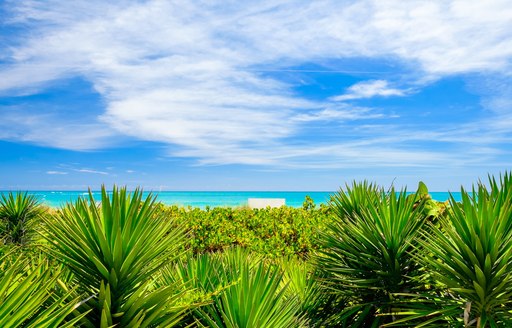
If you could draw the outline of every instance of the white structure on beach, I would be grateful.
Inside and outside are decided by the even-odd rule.
[[[262,209],[268,207],[280,207],[285,205],[285,199],[283,198],[249,198],[248,201],[248,206],[252,209]]]

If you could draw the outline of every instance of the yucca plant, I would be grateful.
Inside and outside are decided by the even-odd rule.
[[[350,220],[355,217],[361,215],[364,210],[365,212],[368,208],[378,206],[386,196],[383,188],[374,183],[365,180],[361,182],[354,181],[351,186],[347,184],[345,190],[341,189],[332,195],[329,202],[330,207],[338,218],[344,220]]]
[[[189,290],[194,290],[199,291],[203,294],[215,294],[226,287],[238,280],[241,268],[244,263],[250,263],[254,265],[260,261],[261,257],[256,255],[241,247],[227,249],[225,252],[209,253],[195,255],[188,253],[186,258],[180,259],[174,264],[163,269],[162,280],[167,284],[182,284]]]
[[[287,295],[298,298],[303,311],[317,311],[315,301],[321,291],[318,283],[314,278],[314,274],[315,268],[311,262],[309,262],[295,258],[287,257],[289,258],[282,258],[278,260],[277,264],[283,272],[282,286],[287,287],[286,290]]]
[[[279,268],[272,266],[268,266],[257,257],[242,249],[232,249],[220,254],[204,254],[182,263],[181,268],[177,270],[179,278],[202,291],[211,298],[211,303],[194,311],[197,325],[202,327],[223,328],[259,328],[270,327],[277,328],[300,327],[305,323],[299,316],[300,305],[296,297],[290,297],[286,294],[287,286],[282,285],[283,274]]]
[[[320,271],[324,273],[323,283],[325,292],[350,299],[350,306],[339,310],[338,314],[330,319],[333,323],[351,320],[350,327],[377,327],[396,318],[391,315],[398,311],[401,301],[397,294],[409,291],[417,285],[410,277],[417,274],[418,266],[411,253],[412,245],[417,238],[425,220],[421,205],[416,203],[416,196],[408,197],[405,190],[397,194],[393,187],[387,194],[374,185],[363,182],[334,195],[331,205],[338,216],[336,222],[329,227],[323,236],[323,251],[316,259]]]
[[[0,201],[0,236],[2,239],[4,244],[13,244],[17,245],[26,244],[30,237],[31,232],[32,232],[33,220],[42,213],[42,209],[41,205],[35,196],[20,192],[9,192],[6,194],[1,194]]]
[[[282,287],[287,286],[286,291],[287,297],[292,297],[297,299],[300,304],[300,311],[307,321],[308,327],[319,327],[334,326],[333,322],[329,322],[329,318],[333,316],[348,305],[348,300],[342,296],[324,291],[320,282],[322,278],[315,264],[310,260],[305,261],[297,258],[282,258],[277,262],[283,272]],[[348,320],[336,322],[335,327],[348,327],[349,323]]]
[[[246,262],[255,263],[255,257],[245,249],[239,248],[229,249],[222,253],[208,253],[195,255],[191,252],[187,254],[186,258],[181,259],[163,269],[161,277],[157,283],[162,286],[171,285],[182,285],[184,290],[188,291],[183,297],[189,299],[189,302],[204,304],[212,303],[212,299],[233,284],[237,283],[240,275],[240,266]],[[189,313],[185,319],[181,323],[180,327],[186,327],[197,322],[198,312]]]
[[[56,283],[60,270],[49,267],[46,259],[42,258],[32,261],[21,256],[11,259],[6,255],[0,259],[0,327],[8,328],[21,327],[73,327],[76,322],[81,319],[79,315],[68,321],[65,320],[79,304],[79,299],[70,299],[70,292],[59,297],[55,295]]]
[[[501,173],[497,180],[494,176],[488,175],[489,197],[495,202],[495,206],[501,207],[507,204],[510,200],[509,198],[512,193],[512,174],[506,171],[502,176]],[[508,225],[508,230],[512,229],[512,220],[509,220]]]
[[[261,263],[251,270],[248,264],[242,266],[238,282],[228,288],[213,299],[213,305],[202,308],[199,312],[199,316],[206,327],[219,328],[246,328],[253,327],[257,328],[272,327],[278,328],[297,327],[305,327],[305,323],[297,316],[301,305],[293,298],[285,297],[284,289],[280,286],[282,276],[279,270],[267,268]]]
[[[498,181],[490,177],[491,192],[481,183],[470,193],[462,189],[462,201],[458,204],[452,196],[447,218],[441,219],[441,227],[433,226],[428,232],[424,232],[425,237],[420,244],[423,256],[420,260],[430,270],[430,275],[437,283],[438,295],[445,295],[440,299],[445,310],[439,313],[442,317],[449,318],[465,327],[512,327],[512,179],[507,175]]]
[[[503,173],[505,174],[500,175],[498,179],[491,175],[488,176],[489,185],[490,193],[490,197],[502,203],[507,200],[506,199],[511,192],[512,194],[512,173],[508,172]]]
[[[132,193],[128,193],[126,188],[114,188],[110,196],[104,186],[101,191],[101,203],[98,204],[90,191],[88,198],[80,198],[73,204],[69,204],[63,208],[57,219],[48,220],[44,228],[46,237],[52,246],[48,248],[49,253],[69,267],[83,295],[84,301],[83,308],[92,310],[81,322],[87,327],[147,327],[160,326],[170,327],[178,323],[190,304],[181,304],[179,287],[171,285],[155,288],[154,279],[162,267],[179,256],[184,236],[180,227],[176,227],[173,222],[155,214],[155,199],[150,195],[143,200],[141,190],[137,189]]]

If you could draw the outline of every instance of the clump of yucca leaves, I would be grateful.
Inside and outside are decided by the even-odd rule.
[[[414,196],[407,197],[404,192],[396,194],[393,188],[387,193],[374,185],[365,182],[353,185],[333,196],[332,205],[338,219],[326,232],[324,238],[324,250],[317,258],[318,267],[324,274],[320,281],[326,293],[350,299],[349,306],[340,308],[338,313],[331,316],[329,323],[339,326],[348,320],[353,327],[403,326],[408,327],[444,326],[483,327],[512,327],[512,177],[508,172],[498,179],[490,177],[488,187],[481,182],[469,192],[461,188],[462,201],[458,202],[451,196],[449,207],[433,220],[427,220],[434,211],[424,209],[424,190]]]
[[[280,267],[265,262],[263,258],[239,247],[219,253],[212,253],[191,257],[166,270],[163,276],[166,282],[171,284],[181,282],[190,289],[198,290],[211,299],[211,303],[195,310],[188,323],[194,323],[200,327],[227,328],[274,327],[272,328],[308,327],[301,311],[301,303],[296,294],[288,288],[290,280],[286,279]]]
[[[10,192],[9,194],[0,194],[0,234],[3,244],[26,245],[29,241],[33,231],[34,221],[42,212],[42,208],[39,202],[35,196],[20,192],[14,193]]]
[[[58,282],[61,273],[64,269],[60,266],[55,266],[33,246],[36,234],[36,229],[40,215],[44,213],[44,209],[33,195],[20,192],[10,192],[1,195],[0,204],[0,327],[71,327],[82,317],[70,315],[79,302],[79,298],[72,296],[70,292],[63,291]]]
[[[89,198],[81,198],[74,203],[64,207],[57,218],[47,222],[44,229],[46,237],[52,246],[46,249],[51,255],[65,264],[73,274],[73,282],[78,286],[77,290],[83,299],[82,305],[76,310],[80,313],[88,312],[80,323],[86,327],[170,327],[177,324],[192,305],[181,303],[182,297],[186,291],[177,285],[168,285],[157,288],[155,283],[161,268],[179,257],[182,242],[184,238],[183,229],[164,217],[155,215],[155,200],[151,195],[142,200],[142,191],[138,189],[131,194],[124,188],[119,189],[115,187],[110,195],[102,186],[100,205],[89,191]]]
[[[324,273],[321,279],[325,293],[349,300],[349,305],[340,309],[329,318],[330,325],[358,327],[378,327],[385,323],[396,320],[396,313],[402,301],[397,294],[410,291],[418,286],[412,277],[418,273],[419,267],[411,253],[425,221],[421,203],[416,203],[418,196],[408,196],[405,190],[397,194],[393,187],[387,192],[373,184],[363,182],[354,184],[332,196],[331,204],[338,219],[326,231],[323,237],[323,250],[316,259],[319,270]]]
[[[59,288],[57,281],[61,273],[62,267],[52,268],[45,257],[27,258],[22,255],[14,256],[10,253],[0,258],[0,327],[10,328],[21,327],[37,328],[42,327],[72,327],[80,320],[83,315],[72,316],[70,320],[65,320],[79,303],[79,298],[71,296],[72,292],[64,293],[60,296],[56,293]]]
[[[429,312],[425,299],[436,300],[438,307],[429,313],[459,324],[465,327],[512,327],[512,175],[506,173],[497,180],[493,177],[489,177],[489,189],[481,182],[469,192],[461,188],[462,200],[459,204],[451,197],[447,216],[441,219],[439,226],[433,226],[428,230],[423,232],[423,237],[417,247],[420,252],[418,258],[427,271],[430,282],[435,288],[433,293],[422,295],[416,301],[423,305],[410,313],[422,316]],[[435,324],[435,318],[428,321]]]

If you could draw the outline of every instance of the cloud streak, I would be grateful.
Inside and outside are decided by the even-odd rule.
[[[68,173],[69,172],[57,171],[47,171],[46,174],[51,175],[67,175]]]
[[[388,82],[384,80],[374,80],[370,81],[366,81],[357,83],[351,86],[347,90],[347,92],[341,95],[329,98],[334,101],[342,101],[360,99],[370,98],[378,96],[380,97],[401,96],[405,96],[407,92],[406,91],[390,87]]]
[[[108,173],[107,172],[95,170],[87,169],[83,168],[85,169],[74,169],[74,171],[82,173],[98,174],[101,175],[108,175]]]

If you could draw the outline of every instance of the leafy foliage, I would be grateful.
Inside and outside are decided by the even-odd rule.
[[[202,255],[195,259],[190,259],[180,271],[182,279],[191,283],[196,287],[210,293],[213,303],[196,310],[195,314],[199,325],[207,327],[223,328],[276,327],[301,327],[305,324],[299,316],[300,305],[297,299],[286,294],[287,286],[282,284],[283,275],[279,267],[266,265],[259,257],[254,257],[246,251],[239,249],[225,251],[221,254],[210,254]]]
[[[443,316],[462,322],[465,326],[488,327],[508,327],[512,325],[511,301],[512,295],[512,182],[510,175],[506,174],[498,181],[490,177],[491,192],[481,183],[470,193],[462,189],[462,203],[456,203],[452,196],[447,218],[442,219],[442,228],[434,226],[429,231],[424,233],[425,237],[420,244],[423,253],[422,264],[428,269],[440,290],[445,292],[444,307],[453,310],[443,312]]]
[[[273,258],[294,255],[305,257],[311,252],[316,250],[320,247],[318,235],[332,219],[331,210],[323,205],[316,210],[310,202],[305,209],[288,207],[260,209],[236,208],[217,208],[202,210],[198,208],[161,207],[162,215],[173,219],[186,226],[189,236],[185,246],[196,254],[207,252],[221,251],[232,247],[239,246],[247,248],[254,252]]]
[[[319,269],[324,272],[326,277],[323,281],[327,292],[350,298],[351,305],[343,309],[332,320],[344,320],[351,318],[353,327],[360,326],[377,327],[394,317],[386,317],[381,315],[395,312],[400,300],[394,295],[408,291],[417,286],[411,277],[417,274],[419,267],[410,253],[425,219],[421,207],[417,206],[415,197],[408,197],[404,190],[397,195],[393,187],[387,194],[375,186],[365,183],[355,184],[345,192],[341,191],[333,196],[332,204],[338,219],[323,236],[324,249],[317,259]]]
[[[347,184],[345,190],[341,189],[338,192],[331,196],[330,205],[338,219],[343,221],[352,219],[362,215],[368,208],[374,207],[381,203],[386,196],[383,188],[373,183],[371,183],[366,180],[358,183],[354,181],[351,186]]]
[[[418,187],[417,193],[414,195],[410,195],[409,197],[417,197],[417,204],[423,203],[423,213],[428,219],[434,223],[436,223],[439,218],[446,215],[446,212],[448,201],[444,202],[439,202],[432,199],[429,193],[426,185],[420,180]]]
[[[177,286],[166,286],[155,290],[152,276],[158,274],[161,267],[179,256],[178,251],[183,240],[182,228],[175,226],[171,220],[155,217],[154,199],[149,195],[143,202],[141,190],[136,190],[131,194],[124,188],[120,189],[114,188],[111,195],[102,187],[101,204],[98,205],[90,191],[88,199],[80,199],[74,204],[68,204],[62,211],[58,220],[49,221],[45,227],[48,239],[53,245],[49,252],[68,266],[73,273],[76,282],[87,298],[83,308],[93,310],[85,317],[84,324],[91,327],[108,327],[115,325],[126,327],[171,326],[179,322],[184,312],[190,306],[180,304],[180,292]]]
[[[5,328],[18,327],[72,327],[77,321],[81,319],[81,315],[76,316],[72,319],[66,322],[65,318],[70,315],[79,302],[77,298],[67,301],[71,294],[66,294],[60,297],[56,297],[53,292],[57,288],[56,284],[60,271],[50,269],[45,258],[41,258],[36,261],[31,261],[27,258],[19,257],[12,259],[5,255],[0,260],[0,326]]]
[[[321,283],[324,277],[313,261],[309,260],[305,261],[297,258],[289,257],[277,261],[283,272],[282,286],[287,286],[286,292],[288,296],[297,298],[300,304],[300,313],[302,313],[307,321],[308,327],[327,327],[331,326],[342,327],[349,327],[349,320],[331,320],[340,310],[348,306],[349,300],[343,296],[325,291]]]
[[[34,218],[38,217],[42,212],[42,208],[36,197],[27,193],[18,192],[16,193],[10,192],[6,194],[1,194],[0,203],[0,236],[4,244],[13,244],[17,245],[26,244],[30,238],[32,230]]]
[[[0,327],[65,327],[77,325],[88,327],[307,327],[438,327],[512,327],[512,174],[506,173],[496,178],[489,176],[488,187],[481,182],[469,192],[462,189],[462,201],[442,203],[432,200],[425,184],[420,183],[417,193],[395,192],[364,181],[350,185],[332,196],[329,206],[317,206],[308,197],[301,208],[284,207],[272,209],[225,208],[201,209],[165,207],[150,196],[143,200],[140,189],[132,193],[116,188],[110,194],[103,188],[99,203],[91,195],[57,210],[43,209],[33,197],[20,193],[3,195],[0,204],[3,243],[0,243]],[[36,229],[46,240],[33,243]]]

